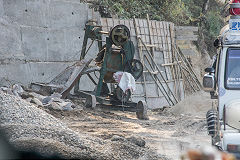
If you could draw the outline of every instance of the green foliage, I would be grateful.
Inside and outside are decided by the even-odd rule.
[[[130,19],[134,17],[139,18],[145,18],[149,15],[150,19],[155,20],[166,21],[170,21],[178,25],[188,25],[201,26],[201,30],[204,34],[205,40],[208,45],[209,43],[208,49],[210,52],[214,52],[213,48],[211,44],[214,39],[219,33],[220,30],[223,26],[223,20],[220,14],[222,7],[216,0],[210,0],[209,4],[209,8],[207,14],[205,15],[202,14],[202,9],[203,5],[206,0],[96,0],[96,6],[99,6],[100,12],[104,17],[111,17],[111,15],[115,15],[119,18],[126,19]]]
[[[169,20],[170,21],[175,22],[177,24],[188,24],[190,23],[191,15],[188,11],[184,3],[180,0],[175,0],[171,1],[166,1],[164,2],[162,7],[160,8],[164,11],[163,13],[165,18]]]
[[[147,14],[149,15],[151,19],[156,20],[162,20],[169,21],[173,22],[178,25],[197,25],[199,22],[199,17],[201,16],[202,8],[204,0],[98,0],[98,5],[100,6],[104,6],[107,11],[110,15],[115,15],[123,19],[127,19],[135,17],[138,18],[146,18]],[[211,0],[210,4],[213,4],[213,7],[210,9],[214,12],[219,9],[219,5],[214,1],[216,0]]]
[[[218,36],[219,33],[223,25],[222,18],[220,15],[221,14],[217,11],[211,11],[207,13],[206,20],[206,29],[208,30],[209,34],[212,37],[214,37]]]
[[[110,14],[112,15],[116,15],[120,18],[126,19],[129,18],[137,17],[138,18],[146,18],[146,14],[153,15],[153,17],[159,20],[161,19],[161,16],[160,16],[155,13],[158,13],[157,7],[152,6],[152,1],[150,0],[101,0],[100,3],[100,5],[105,6]]]

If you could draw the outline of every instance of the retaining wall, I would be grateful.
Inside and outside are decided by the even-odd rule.
[[[69,1],[67,0],[0,0],[0,85],[8,85],[14,83],[19,83],[26,85],[32,82],[47,82],[49,81],[63,70],[66,66],[70,65],[75,61],[79,60],[84,34],[84,27],[87,20],[94,18],[99,19],[99,15],[96,13],[92,14],[92,10],[85,4],[80,3],[80,1],[74,0]],[[91,47],[93,48],[92,52],[94,53],[95,47]]]

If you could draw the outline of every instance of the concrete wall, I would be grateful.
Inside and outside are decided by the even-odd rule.
[[[86,4],[83,4],[78,0],[0,0],[0,85],[6,85],[14,83],[19,83],[26,85],[32,82],[48,82],[74,61],[79,60],[84,34],[84,28],[86,21],[93,18],[92,12]],[[94,12],[94,18],[99,19],[99,15]],[[95,53],[95,47],[92,47],[91,53]],[[88,59],[91,55],[91,54],[88,55]]]
[[[79,60],[84,36],[84,28],[86,21],[95,18],[100,21],[100,17],[98,13],[93,14],[86,4],[82,4],[79,0],[0,0],[0,86],[18,83],[26,86],[32,82],[41,82],[46,83],[50,81],[68,66]],[[161,95],[155,84],[149,83],[146,91],[148,96],[153,98],[146,101],[151,108],[167,105],[167,103]],[[83,76],[80,83],[80,88],[84,90],[85,89],[93,90],[95,85],[91,84],[87,76]],[[132,99],[136,102],[143,99],[143,86],[139,84],[136,92]],[[163,54],[156,52],[156,58],[161,70],[165,70],[160,64],[165,63]],[[93,58],[97,52],[97,44],[95,43],[85,58]],[[146,81],[152,81],[151,77],[146,74]],[[165,72],[166,79],[172,77],[167,77],[168,72],[166,70]],[[170,87],[173,88],[173,82],[169,82]],[[181,100],[183,97],[183,91],[180,95]],[[137,45],[135,40],[135,46],[137,51]],[[122,19],[119,23],[124,24]],[[131,38],[136,39],[136,37]]]

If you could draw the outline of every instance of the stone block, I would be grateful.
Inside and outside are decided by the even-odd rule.
[[[23,25],[31,26],[46,27],[47,27],[47,21],[46,17],[48,13],[48,10],[49,0],[25,0],[25,9],[23,8],[21,9],[25,11],[24,12],[22,19],[19,23]]]
[[[79,27],[84,28],[85,24],[88,19],[88,15],[87,17],[88,12],[88,8],[87,4],[81,4],[59,1],[50,1],[49,8],[49,14],[47,18],[48,20],[48,26],[52,28],[59,28],[70,27],[74,27],[78,26]]]
[[[21,25],[27,26],[31,26],[46,27],[47,21],[46,16],[48,13],[49,0],[2,0],[3,2],[4,11],[5,15],[9,17],[12,21],[16,22]]]
[[[22,35],[22,39],[23,51],[26,57],[26,60],[42,61],[46,61],[47,59],[48,52],[47,39],[48,41],[47,34],[47,29],[42,28],[30,27],[21,27]]]
[[[4,9],[3,4],[3,0],[0,0],[0,17],[4,15]]]
[[[18,22],[19,24],[23,24],[19,22],[23,22],[25,9],[26,9],[25,0],[3,0],[3,4],[4,10],[5,15],[12,21],[14,22]]]
[[[147,96],[155,96],[153,97],[158,96],[158,94],[157,85],[155,83],[149,84],[151,83],[148,83],[146,88]]]
[[[83,28],[75,27],[73,28],[71,28],[64,30],[65,34],[65,51],[63,57],[64,60],[79,60],[80,58],[84,36],[84,30]]]
[[[64,69],[73,64],[73,62],[41,62],[37,63],[33,62],[28,64],[30,68],[29,72],[31,73],[31,82],[38,82],[47,83],[49,82],[64,70]]]
[[[0,57],[3,58],[10,58],[18,56],[20,56],[22,52],[21,43],[21,37],[20,30],[19,26],[11,24],[11,23],[6,20],[2,18],[0,18]]]
[[[51,62],[45,63],[47,62],[41,62],[37,63],[35,62],[31,62],[33,63],[17,64],[0,65],[0,84],[1,86],[15,84],[13,83],[18,83],[26,86],[33,82],[37,82],[46,83],[50,82],[50,81],[67,67],[68,66],[73,64],[71,63],[62,62],[58,63]]]
[[[47,37],[47,56],[46,60],[49,61],[66,61],[70,59],[65,59],[66,50],[65,49],[66,43],[68,43],[65,39],[65,35],[64,30],[60,29],[51,29],[53,30],[48,30]]]
[[[145,94],[144,91],[144,85],[140,84],[136,84],[136,90],[132,93],[137,95],[141,95]]]

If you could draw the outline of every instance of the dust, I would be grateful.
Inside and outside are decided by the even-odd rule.
[[[192,115],[204,118],[208,110],[212,108],[214,105],[214,101],[210,99],[210,94],[206,92],[202,91],[200,91],[195,93],[194,94],[189,96],[182,101],[178,103],[178,104],[174,106],[169,109],[169,112],[173,113],[175,115],[179,115],[183,114]]]

